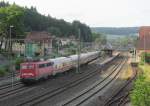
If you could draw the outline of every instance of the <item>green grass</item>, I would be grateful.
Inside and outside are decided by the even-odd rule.
[[[0,66],[0,76],[3,76],[6,75],[9,71],[8,67],[9,68],[6,64],[5,66]]]
[[[138,76],[134,84],[134,88],[132,92],[131,90],[131,94],[130,94],[132,106],[150,106],[150,65],[146,64],[140,64],[139,67],[142,71]]]

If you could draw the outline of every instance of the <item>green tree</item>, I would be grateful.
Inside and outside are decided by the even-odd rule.
[[[49,27],[51,28],[47,28],[47,31],[56,36],[61,36],[61,32],[59,28],[55,27]]]
[[[85,24],[84,24],[79,21],[75,21],[71,23],[66,21],[62,19],[58,19],[54,18],[49,15],[48,16],[42,15],[39,13],[35,7],[31,6],[31,8],[24,7],[20,7],[14,4],[12,5],[9,4],[4,2],[0,2],[0,7],[1,5],[0,12],[0,18],[1,16],[0,22],[3,21],[0,29],[7,35],[8,35],[9,26],[12,25],[16,26],[13,29],[13,37],[14,37],[17,35],[21,35],[24,33],[22,32],[39,31],[48,31],[53,34],[59,37],[68,37],[74,35],[77,39],[78,37],[78,29],[82,30],[81,31],[81,37],[82,41],[92,41],[92,35],[90,27],[89,27]],[[16,36],[18,37],[20,37],[20,36]]]
[[[19,35],[22,35],[24,31],[23,30],[24,26],[23,28],[23,20],[24,12],[23,8],[20,7],[14,4],[10,6],[2,7],[0,9],[0,23],[1,21],[0,26],[0,36],[6,38],[6,40],[9,36],[9,34],[10,26],[13,25],[14,27],[12,30],[12,38],[17,38],[22,36]],[[7,40],[6,43],[4,44],[7,44]],[[12,45],[8,45],[11,46],[12,48]]]
[[[106,35],[99,33],[93,33],[92,36],[92,40],[101,45],[105,45],[107,42],[107,40]]]
[[[12,25],[14,26],[13,36],[11,37],[16,37],[14,36],[23,34],[23,20],[24,12],[23,8],[20,7],[16,5],[10,5],[12,6],[4,7],[0,8],[0,16],[1,14],[0,22],[1,22],[0,26],[1,32],[3,29],[4,34],[5,32],[7,36],[9,31],[9,26]]]
[[[10,6],[8,2],[1,1],[0,4],[0,8],[3,7],[5,7]]]

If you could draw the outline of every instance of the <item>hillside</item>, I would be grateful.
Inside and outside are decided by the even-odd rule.
[[[113,27],[94,27],[90,29],[93,31],[91,32],[101,33],[113,35],[130,35],[138,33],[138,29],[140,28],[136,27],[117,27],[119,28]]]
[[[45,31],[49,32],[57,37],[68,37],[74,35],[77,39],[78,37],[78,33],[80,28],[81,38],[84,41],[91,41],[92,39],[92,35],[90,27],[83,23],[79,21],[74,20],[73,22],[68,22],[62,19],[58,19],[53,17],[50,15],[43,15],[40,13],[38,11],[35,7],[31,6],[31,8],[25,7],[20,6],[14,3],[15,4],[10,4],[7,2],[2,1],[1,3],[0,1],[0,23],[1,21],[0,28],[0,37],[2,34],[7,35],[6,38],[8,37],[9,31],[9,27],[10,25],[14,26],[13,30],[12,31],[12,38],[19,38],[23,37],[19,35],[25,35],[25,32],[36,31]]]

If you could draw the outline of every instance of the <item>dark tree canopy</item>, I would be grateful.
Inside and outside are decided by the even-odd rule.
[[[12,8],[11,12],[13,17],[12,22],[5,22],[7,21],[3,22],[8,25],[4,28],[7,29],[10,24],[14,25],[14,36],[20,37],[18,36],[24,34],[24,32],[37,31],[47,31],[54,35],[58,37],[68,37],[74,35],[77,39],[78,37],[78,29],[82,30],[81,31],[81,39],[84,41],[92,41],[92,34],[90,29],[87,25],[82,23],[78,21],[75,21],[71,23],[69,22],[67,22],[62,19],[57,19],[50,16],[51,15],[46,16],[39,13],[35,7],[31,7],[31,8],[17,6],[15,3],[12,5],[8,4],[10,3],[5,3],[4,1],[0,2],[0,8],[1,14],[0,12],[0,17],[3,17],[3,19],[0,18],[0,20],[4,20],[8,18],[9,17],[9,13],[5,12],[7,14],[3,14],[5,10]],[[4,29],[0,28],[0,31]],[[23,11],[23,15],[22,13]]]
[[[0,3],[0,7],[5,7],[10,6],[8,2],[1,1]]]

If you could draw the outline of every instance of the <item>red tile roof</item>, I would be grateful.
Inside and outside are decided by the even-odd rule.
[[[27,41],[39,41],[48,40],[52,39],[52,37],[50,33],[44,31],[42,32],[37,32],[33,31],[35,32],[31,32],[27,35],[26,40]]]

